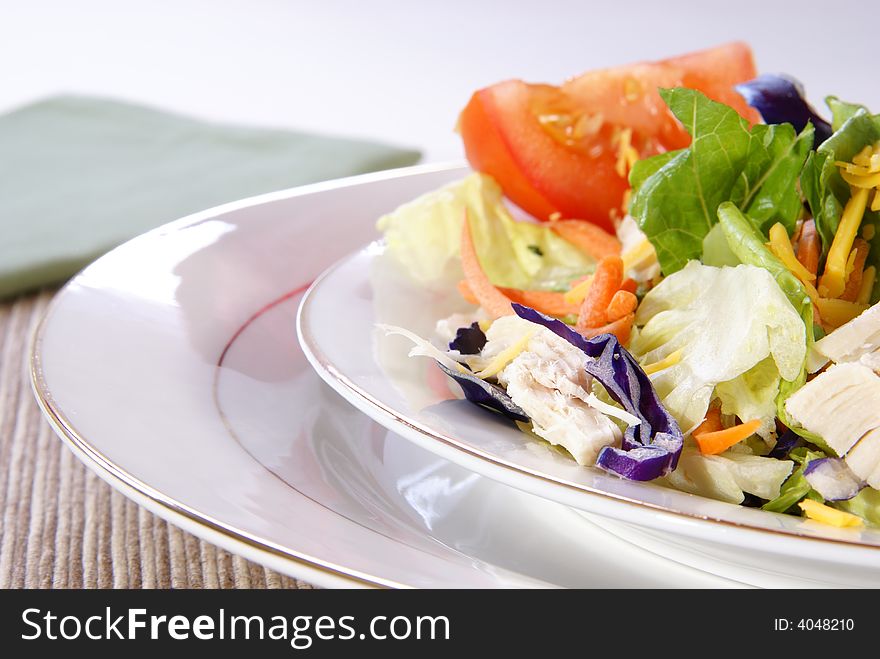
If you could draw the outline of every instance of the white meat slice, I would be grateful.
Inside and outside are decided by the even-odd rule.
[[[834,365],[806,384],[786,401],[785,406],[789,415],[804,428],[819,435],[841,457],[845,456],[850,450],[866,433],[880,426],[880,378],[869,368],[857,362]]]
[[[858,360],[858,362],[870,368],[876,373],[880,373],[880,350],[875,350],[875,351],[861,355]]]
[[[841,363],[858,361],[862,356],[880,350],[880,303],[873,306],[852,320],[831,332],[814,344],[808,359],[808,368],[811,372],[815,372],[830,361]]]
[[[478,371],[488,366],[511,346],[518,344],[524,336],[530,336],[529,340],[523,347],[525,352],[532,352],[541,357],[543,361],[553,364],[553,383],[545,379],[546,385],[557,389],[568,395],[577,396],[586,396],[592,389],[592,377],[583,369],[587,358],[583,352],[561,337],[546,328],[516,316],[505,316],[494,321],[486,333],[487,341],[478,358],[467,360],[473,370]]]
[[[852,449],[847,453],[845,460],[850,469],[862,480],[866,482],[872,487],[880,489],[880,428],[875,428],[864,435]]]
[[[622,436],[620,429],[610,418],[587,402],[590,398],[591,378],[584,370],[586,355],[563,340],[572,351],[555,341],[560,338],[542,327],[529,341],[527,349],[511,361],[498,375],[498,381],[504,386],[514,402],[532,418],[534,432],[552,444],[563,446],[581,466],[594,464],[602,447],[611,445],[619,447]]]

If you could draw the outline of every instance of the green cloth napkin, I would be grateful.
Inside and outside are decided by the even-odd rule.
[[[105,99],[65,96],[47,99],[0,116],[0,298],[64,280],[109,249],[142,232],[191,213],[248,196],[322,180],[413,164],[420,158],[417,152],[369,142],[277,130],[213,124],[149,108]]]

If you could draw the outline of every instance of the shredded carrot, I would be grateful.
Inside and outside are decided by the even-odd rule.
[[[523,290],[503,288],[500,290],[515,302],[553,316],[565,316],[578,314],[580,305],[567,303],[564,299],[564,294],[550,291]]]
[[[467,280],[460,280],[457,285],[457,289],[465,301],[471,304],[475,305],[479,305],[479,301],[477,299],[474,295],[469,286]]]
[[[864,240],[859,238],[854,241],[854,248],[855,256],[853,261],[852,270],[847,279],[844,291],[839,299],[855,302],[861,287],[861,282],[864,272],[865,263],[869,250],[869,244]]]
[[[574,220],[570,219],[554,221],[550,226],[555,233],[594,259],[599,260],[607,256],[619,255],[621,251],[621,244],[617,238],[600,227],[585,220]]]
[[[723,430],[723,427],[721,423],[721,413],[720,408],[716,407],[709,410],[704,420],[692,433],[693,436],[717,432]]]
[[[586,338],[592,338],[601,334],[614,334],[622,345],[627,345],[631,334],[635,313],[630,313],[625,316],[603,326],[593,328],[576,326],[577,331]]]
[[[463,225],[460,250],[463,270],[469,287],[475,298],[490,316],[494,318],[513,314],[510,298],[506,296],[493,285],[482,268],[473,243],[466,209]]]
[[[587,294],[581,306],[577,324],[578,328],[596,328],[604,325],[609,322],[606,311],[613,297],[622,284],[623,274],[623,262],[619,256],[607,256],[599,261]]]
[[[719,454],[755,433],[761,424],[760,419],[755,419],[748,422],[725,429],[712,432],[707,432],[693,435],[698,445],[700,452],[705,455],[712,455]]]
[[[574,304],[579,304],[583,301],[587,294],[591,285],[592,279],[592,275],[587,275],[571,282],[569,290],[563,294],[566,302]],[[638,288],[638,282],[631,278],[627,278],[621,283],[620,290],[635,294]]]
[[[634,294],[623,290],[618,290],[611,299],[606,311],[606,316],[609,322],[614,321],[630,313],[634,312],[638,304],[638,300]]]
[[[509,298],[513,302],[518,303],[552,316],[578,315],[580,305],[566,302],[563,293],[549,291],[531,290],[525,290],[501,287],[497,287],[499,291]],[[477,300],[470,288],[467,280],[462,280],[456,286],[464,299],[472,304],[478,304]]]
[[[635,294],[638,287],[638,283],[632,278],[627,278],[621,283],[620,290]]]
[[[817,274],[821,248],[819,236],[813,219],[809,219],[803,223],[798,244],[797,257],[798,261],[814,276]]]

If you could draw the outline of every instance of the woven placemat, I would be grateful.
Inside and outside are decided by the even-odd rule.
[[[50,291],[0,304],[0,588],[311,588],[307,584],[262,567],[198,539],[155,516],[111,488],[77,460],[42,417],[30,389],[28,375],[28,342],[52,296]]]

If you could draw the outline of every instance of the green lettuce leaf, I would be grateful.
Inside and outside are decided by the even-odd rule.
[[[782,484],[791,473],[794,466],[794,462],[787,460],[779,460],[730,450],[718,455],[702,455],[694,446],[686,446],[682,452],[677,469],[666,476],[661,482],[679,490],[731,503],[740,504],[745,500],[744,493],[748,493],[763,499],[772,499],[779,496]]]
[[[822,244],[823,256],[827,253],[838,227],[844,207],[851,196],[850,187],[841,177],[836,161],[848,162],[867,145],[872,145],[880,139],[880,115],[871,115],[864,107],[843,102],[831,97],[827,100],[833,112],[834,120],[832,126],[836,131],[810,155],[800,177],[801,187],[813,215]],[[873,224],[876,231],[880,231],[880,213],[867,210],[862,225]],[[872,246],[865,263],[880,268],[880,250]],[[871,299],[872,304],[880,298],[880,280],[877,281]]]
[[[689,259],[699,258],[703,250],[703,240],[717,222],[717,209],[722,202],[731,201],[748,214],[757,228],[764,230],[776,222],[782,222],[791,233],[802,209],[796,182],[813,143],[813,128],[809,124],[799,136],[790,124],[769,125],[759,124],[750,130],[746,121],[732,108],[712,101],[696,90],[678,88],[660,91],[664,100],[692,136],[692,145],[688,149],[643,160],[634,165],[630,178],[634,193],[630,211],[655,247],[664,274],[670,274],[682,268]]]
[[[714,392],[721,402],[721,413],[735,415],[743,420],[766,419],[765,434],[774,427],[773,421],[777,415],[776,402],[781,380],[779,372],[773,357],[769,356],[735,379],[719,383]]]
[[[835,123],[846,117],[845,122],[836,129],[832,136],[811,153],[801,177],[801,186],[811,210],[823,243],[823,250],[827,252],[838,226],[843,208],[850,197],[850,187],[841,177],[835,161],[848,162],[867,145],[872,145],[880,139],[880,116],[869,114],[863,107],[846,104],[848,110],[835,112]]]
[[[871,525],[880,526],[880,491],[870,487],[866,487],[857,495],[851,499],[844,501],[832,502],[828,505],[856,515],[862,518]]]
[[[426,194],[400,207],[379,219],[376,227],[384,233],[389,252],[417,283],[428,287],[445,288],[463,278],[460,261],[460,243],[464,216],[467,212],[476,249],[483,267],[491,281],[498,286],[525,289],[566,290],[572,280],[594,271],[595,262],[576,247],[558,236],[545,224],[515,221],[504,205],[500,187],[488,176],[476,172],[462,180]]]
[[[868,109],[863,105],[842,101],[834,96],[829,96],[824,100],[832,113],[832,131],[837,131],[853,116],[860,110],[864,110],[868,114]]]
[[[662,153],[647,159],[637,161],[631,170],[629,178],[630,186],[635,190],[641,187],[644,182],[674,158],[684,153],[687,149],[680,149],[678,150]]]
[[[730,248],[729,244],[720,224],[716,224],[709,232],[703,240],[703,251],[700,259],[704,264],[719,267],[727,265],[732,266],[738,265],[742,262]]]

